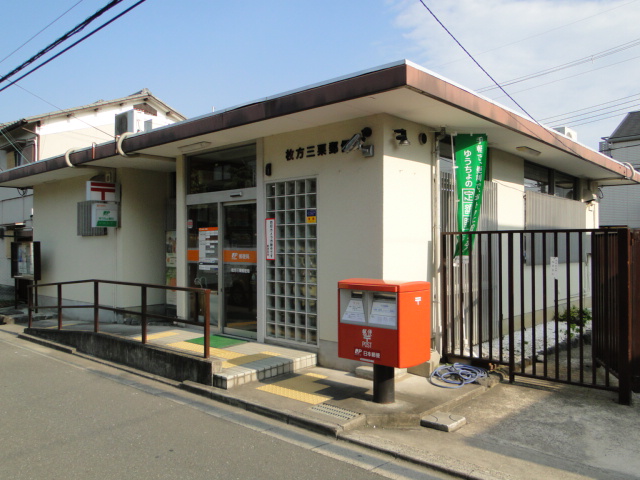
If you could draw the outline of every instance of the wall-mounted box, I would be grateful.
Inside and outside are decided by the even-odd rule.
[[[354,278],[340,281],[338,285],[339,305],[338,353],[343,358],[398,368],[406,368],[418,365],[430,359],[431,294],[429,282],[390,282],[373,279]]]

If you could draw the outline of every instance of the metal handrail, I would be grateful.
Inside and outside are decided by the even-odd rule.
[[[30,285],[28,287],[28,326],[32,329],[33,311],[43,309],[56,309],[58,314],[58,330],[62,330],[62,309],[89,308],[94,308],[94,333],[99,333],[99,313],[101,309],[118,313],[141,315],[141,340],[142,344],[147,344],[147,327],[149,318],[163,319],[191,325],[202,326],[202,322],[197,321],[197,309],[194,309],[195,320],[175,317],[148,312],[147,297],[147,292],[150,288],[163,290],[182,291],[202,297],[204,324],[204,358],[210,358],[210,289],[191,287],[184,287],[95,279],[81,280]],[[140,312],[123,308],[105,306],[99,305],[99,284],[107,284],[136,287],[140,287],[141,308]],[[94,284],[93,303],[85,305],[62,305],[62,287],[66,285],[89,284]],[[37,289],[44,287],[56,287],[57,293],[57,303],[53,306],[34,305],[33,299],[37,297]]]

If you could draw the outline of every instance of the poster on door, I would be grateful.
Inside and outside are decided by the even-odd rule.
[[[218,265],[218,227],[199,228],[198,259],[199,264],[207,266]]]

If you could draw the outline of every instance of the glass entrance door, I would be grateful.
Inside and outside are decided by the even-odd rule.
[[[214,328],[223,333],[251,338],[257,338],[257,244],[256,203],[228,204],[215,202],[206,204],[190,205],[188,209],[188,273],[190,286],[211,289],[210,306],[210,322]],[[199,315],[203,313],[203,305],[190,305],[190,309],[197,308]]]
[[[251,338],[257,338],[257,255],[256,204],[251,202],[246,204],[223,204],[222,273],[222,284],[221,293],[223,297],[222,327],[224,332]]]
[[[188,267],[188,285],[191,287],[206,288],[211,290],[210,301],[210,322],[214,328],[219,326],[219,221],[218,214],[219,210],[217,202],[211,204],[189,205],[188,210],[188,249],[187,253]],[[204,310],[203,305],[190,304],[191,313],[197,307],[198,315],[202,317]]]

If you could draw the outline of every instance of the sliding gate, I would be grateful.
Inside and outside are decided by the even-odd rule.
[[[520,376],[617,391],[620,403],[629,404],[631,400],[632,326],[631,291],[631,232],[627,229],[538,230],[475,232],[470,234],[442,233],[442,304],[443,352],[448,361],[462,360],[487,366],[507,365],[511,381]],[[471,235],[473,245],[470,256],[456,255],[456,248],[465,235]]]

